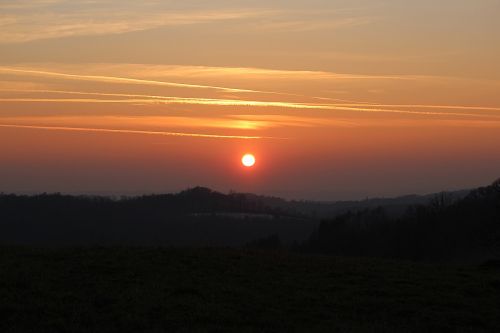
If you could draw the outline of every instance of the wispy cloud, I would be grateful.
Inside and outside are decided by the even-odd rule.
[[[100,82],[107,82],[131,84],[142,85],[148,85],[163,86],[183,88],[206,89],[219,90],[229,92],[257,92],[259,91],[223,87],[203,85],[188,84],[180,83],[159,81],[120,77],[96,75],[86,75],[62,73],[46,71],[14,68],[4,67],[0,67],[0,72],[15,74],[21,74],[38,76],[53,77],[76,80]]]
[[[352,103],[345,103],[343,104],[337,104],[339,105],[349,107],[371,107],[375,108],[380,107],[408,108],[434,109],[439,109],[462,110],[468,110],[489,111],[500,111],[499,107],[472,106],[450,105],[435,105],[413,104],[378,104],[374,103],[370,104],[362,103],[364,104]]]
[[[0,8],[3,12],[0,16],[0,43],[20,43],[43,39],[79,36],[117,34],[135,31],[147,30],[167,26],[190,25],[217,21],[234,20],[266,15],[267,11],[256,9],[225,9],[221,8],[217,10],[199,9],[180,9],[175,4],[149,1],[134,2],[130,1],[76,1],[41,1],[0,4]]]
[[[136,130],[118,129],[94,128],[73,127],[53,126],[23,125],[11,124],[0,124],[0,127],[5,128],[25,129],[59,131],[82,132],[114,133],[115,134],[130,134],[151,135],[162,136],[185,137],[216,139],[240,139],[245,140],[268,139],[284,139],[282,138],[255,136],[227,135],[193,133],[175,132],[153,131]]]
[[[253,115],[245,114],[243,115],[229,115],[229,118],[239,119],[238,120],[254,122],[261,124],[263,123],[267,127],[338,127],[356,127],[360,125],[360,123],[352,120],[345,119],[310,117],[270,114],[265,114]]]
[[[232,76],[238,79],[250,77],[258,82],[273,79],[288,83],[291,79],[301,83],[310,80],[318,80],[318,84],[324,85],[339,79],[405,80],[425,80],[434,78],[411,76],[381,76],[338,74],[329,72],[281,70],[254,68],[235,68],[192,66],[167,66],[91,64],[83,73],[78,73],[74,68],[82,65],[62,66],[62,70],[73,68],[75,72],[48,70],[44,68],[0,66],[0,72],[9,76],[25,76],[27,86],[4,90],[0,81],[0,91],[16,93],[18,95],[6,94],[0,99],[3,103],[19,102],[32,103],[86,103],[152,105],[173,104],[239,107],[274,108],[305,110],[325,110],[349,112],[380,113],[425,116],[494,118],[500,117],[496,112],[500,111],[499,107],[464,105],[399,104],[360,102],[328,98],[321,98],[285,92],[244,89],[214,84],[198,84],[173,82],[182,77],[197,82],[213,82],[221,77],[226,78]],[[174,91],[171,96],[146,94],[90,92],[55,89],[37,89],[40,81],[38,77],[47,78],[48,86],[59,80],[86,81],[101,83],[112,83],[135,86],[140,85],[191,89],[190,96],[196,91],[208,90],[210,98],[200,97],[178,97]],[[172,81],[155,79],[156,77],[172,79]],[[117,76],[113,73],[122,73],[128,76]],[[34,81],[37,85],[29,86],[30,81]],[[223,96],[214,92],[225,92]],[[109,91],[109,84],[105,87]],[[240,79],[233,82],[242,82]],[[238,94],[245,93],[244,97]]]
[[[253,89],[247,89],[218,85],[196,84],[168,81],[172,80],[210,80],[231,79],[240,82],[251,81],[262,82],[262,80],[283,82],[291,80],[302,81],[323,81],[326,85],[329,81],[346,80],[357,81],[371,80],[375,81],[396,80],[414,81],[419,80],[432,80],[437,78],[432,77],[412,75],[377,75],[343,74],[321,71],[282,70],[255,68],[189,66],[147,65],[123,64],[86,64],[75,66],[62,66],[63,70],[46,69],[52,65],[34,67],[8,66],[0,66],[0,73],[17,76],[55,78],[53,79],[80,81],[166,87],[178,88],[211,90],[229,93],[251,93],[303,97],[310,97],[320,99],[342,101],[338,99],[322,98],[287,92]],[[81,72],[83,67],[85,73]]]
[[[408,80],[431,79],[435,77],[420,75],[369,75],[346,73],[336,73],[325,71],[291,70],[286,70],[250,67],[222,67],[200,66],[157,65],[148,65],[126,64],[124,65],[112,65],[114,70],[121,70],[135,76],[148,77],[171,77],[194,78],[214,78],[227,77],[251,79],[261,79],[280,80],[287,79],[310,80],[324,80],[328,79],[351,80]],[[110,64],[92,64],[95,70],[110,69]]]
[[[0,3],[0,9],[5,10],[17,10],[36,9],[45,7],[57,4],[65,3],[65,0],[15,0],[17,1],[3,2]]]
[[[327,19],[316,18],[310,19],[289,18],[278,20],[271,20],[260,24],[256,29],[261,30],[277,32],[284,32],[288,33],[293,32],[303,32],[319,30],[331,30],[358,26],[372,23],[374,19],[370,17],[345,17],[347,18]]]
[[[91,103],[114,104],[133,104],[146,105],[175,104],[198,105],[229,106],[254,107],[270,107],[290,109],[346,111],[351,112],[380,113],[425,116],[475,117],[500,118],[500,115],[488,113],[489,114],[477,113],[453,112],[419,111],[417,110],[403,110],[386,108],[382,108],[376,105],[356,104],[358,106],[349,106],[349,104],[317,104],[267,101],[236,100],[224,99],[193,98],[150,96],[146,96],[147,98],[109,99],[87,98],[0,98],[0,102],[50,103]],[[500,111],[500,108],[462,107],[457,107],[449,106],[442,109],[458,109],[463,108],[469,110],[477,110]],[[135,96],[137,95],[115,94],[104,94],[94,93],[93,95],[101,95]],[[425,108],[438,108],[438,106],[425,106]],[[411,108],[416,106],[407,105]],[[76,93],[79,94],[87,94],[85,93]],[[389,107],[394,105],[388,105]]]
[[[320,11],[310,7],[298,9],[286,8],[267,3],[262,7],[255,3],[242,4],[237,2],[213,1],[206,4],[200,1],[195,7],[190,2],[162,1],[135,1],[129,0],[111,1],[67,0],[37,0],[31,1],[20,0],[13,2],[0,3],[0,27],[0,43],[19,43],[45,39],[78,36],[107,35],[147,30],[169,26],[189,25],[232,20],[245,21],[234,28],[262,32],[295,32],[340,29],[372,23],[375,18],[364,15],[361,8],[334,8],[330,4]],[[257,20],[246,20],[250,18],[257,18]]]
[[[117,127],[138,130],[153,130],[170,131],[174,128],[183,128],[183,130],[216,129],[245,130],[259,130],[268,128],[290,126],[297,126],[304,127],[308,118],[279,116],[272,116],[260,118],[229,116],[214,116],[210,117],[188,116],[160,115],[129,116],[127,115],[84,115],[80,116],[70,115],[45,115],[43,116],[0,116],[1,122],[5,124],[27,125],[34,124],[41,126],[100,128],[115,128]]]

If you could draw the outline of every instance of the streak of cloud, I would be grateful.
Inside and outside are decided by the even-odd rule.
[[[220,105],[224,105],[224,103],[234,103],[241,102],[243,106],[249,103],[256,103],[251,106],[260,106],[259,103],[276,103],[278,104],[269,106],[281,106],[288,104],[295,106],[307,105],[311,105],[315,106],[320,105],[340,107],[352,107],[375,108],[385,107],[404,108],[442,109],[461,110],[500,111],[500,107],[473,106],[451,105],[436,105],[414,104],[392,104],[362,103],[351,103],[347,102],[331,104],[314,104],[300,103],[278,102],[254,101],[227,99],[217,99],[187,98],[156,95],[134,94],[108,93],[90,92],[38,89],[0,89],[0,92],[33,93],[48,93],[59,94],[80,95],[91,96],[114,97],[132,97],[149,98],[153,100],[174,100],[176,99],[180,101],[221,101]],[[336,100],[338,101],[344,101],[346,100]],[[335,100],[337,99],[327,99],[330,100]]]
[[[251,92],[258,93],[259,91],[240,89],[223,87],[202,85],[189,84],[149,80],[130,78],[109,76],[93,75],[85,75],[62,73],[36,70],[20,69],[4,67],[0,67],[0,72],[17,74],[26,74],[38,76],[53,77],[78,80],[102,82],[125,83],[131,84],[146,85],[164,86],[184,88],[209,89],[230,92]]]
[[[84,69],[99,72],[111,70],[145,78],[152,77],[156,78],[160,77],[197,78],[213,78],[228,77],[254,80],[252,79],[287,80],[291,79],[304,80],[324,80],[328,79],[351,80],[411,80],[436,79],[441,77],[421,75],[404,74],[398,75],[377,75],[346,73],[339,73],[324,71],[272,69],[268,68],[246,67],[225,67],[203,66],[175,65],[132,64],[110,64],[103,63],[99,64],[86,64]]]
[[[29,102],[34,103],[38,102],[53,103],[93,103],[116,104],[141,104],[145,105],[176,104],[199,105],[230,106],[255,107],[271,107],[295,109],[302,109],[342,111],[373,113],[388,113],[425,116],[442,116],[465,117],[483,117],[500,118],[500,115],[483,114],[475,113],[447,112],[416,111],[378,108],[372,105],[368,105],[360,104],[364,107],[355,107],[331,104],[315,104],[282,102],[258,101],[196,98],[166,97],[157,99],[112,99],[58,98],[0,98],[0,102]]]
[[[0,128],[29,129],[39,130],[60,131],[83,132],[112,133],[119,134],[132,134],[153,135],[162,136],[185,137],[217,139],[238,139],[247,140],[270,139],[285,139],[283,138],[256,136],[226,135],[192,133],[176,132],[152,131],[138,130],[116,129],[94,128],[73,127],[53,126],[22,125],[12,124],[0,124]]]
[[[367,107],[384,107],[407,108],[413,108],[434,109],[443,109],[466,110],[471,110],[494,111],[500,111],[499,107],[472,106],[450,105],[435,105],[413,104],[368,104],[348,103],[343,104],[338,104],[342,106],[353,107],[360,107],[358,106]]]

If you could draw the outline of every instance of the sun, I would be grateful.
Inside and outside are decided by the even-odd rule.
[[[242,157],[241,161],[243,165],[244,166],[248,168],[253,167],[255,164],[256,160],[254,155],[252,154],[246,154]]]

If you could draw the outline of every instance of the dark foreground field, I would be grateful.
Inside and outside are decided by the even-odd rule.
[[[299,332],[318,331],[398,331],[497,331],[500,327],[500,274],[499,270],[476,267],[447,267],[370,259],[354,259],[221,249],[151,249],[143,248],[43,249],[0,248],[0,332],[193,332],[237,331],[242,332],[267,331]]]

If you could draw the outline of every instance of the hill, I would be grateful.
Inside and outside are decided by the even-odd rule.
[[[56,194],[45,194],[30,196],[8,195],[0,195],[0,243],[15,245],[145,245],[194,246],[238,246],[255,239],[278,233],[282,239],[289,242],[304,239],[317,225],[304,215],[265,205],[259,202],[247,200],[246,195],[233,193],[225,194],[198,187],[175,194],[155,195],[115,199],[107,197],[87,196],[75,196]]]
[[[245,193],[232,193],[224,194],[205,188],[197,187],[174,194],[170,194],[115,198],[94,196],[74,196],[58,194],[22,195],[4,194],[0,195],[0,243],[15,245],[151,245],[184,246],[240,246],[252,241],[276,234],[285,245],[305,241],[318,226],[321,220],[335,217],[348,211],[357,211],[369,208],[383,206],[388,214],[400,217],[411,205],[427,203],[432,196],[408,196],[396,198],[338,202],[289,201],[278,198]],[[466,191],[449,194],[455,198],[463,196]]]

